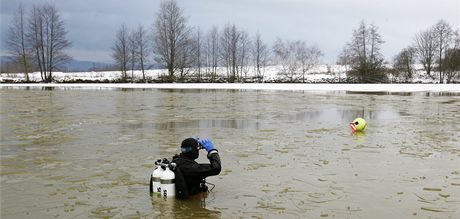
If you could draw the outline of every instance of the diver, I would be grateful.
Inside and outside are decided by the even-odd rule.
[[[182,198],[186,198],[189,196],[195,195],[201,192],[207,192],[208,188],[205,184],[205,177],[217,175],[221,172],[221,163],[219,155],[211,140],[206,139],[202,140],[193,138],[187,138],[181,142],[181,152],[179,155],[175,155],[172,162],[176,163],[176,189],[178,197]],[[200,164],[195,161],[199,156],[199,150],[204,148],[207,152],[207,157],[211,163],[208,164]]]

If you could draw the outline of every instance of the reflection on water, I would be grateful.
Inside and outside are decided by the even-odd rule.
[[[399,218],[415,217],[454,218],[459,211],[460,189],[460,113],[460,95],[447,93],[378,93],[282,91],[130,89],[94,89],[56,88],[50,90],[1,88],[1,95],[1,218],[236,218],[242,217],[269,218],[348,218]],[[207,178],[217,186],[208,196],[182,201],[148,195],[148,183],[154,160],[178,153],[181,140],[190,136],[211,137],[221,153],[223,168],[221,175]],[[347,124],[357,117],[364,117],[369,123],[365,132],[352,134]],[[206,154],[202,153],[198,161],[206,163]]]
[[[213,194],[202,193],[192,197],[186,200],[176,200],[174,199],[161,197],[153,194],[151,199],[153,208],[157,211],[152,215],[156,217],[175,218],[222,218],[221,213],[219,209],[212,209],[206,206],[207,199],[214,199]],[[147,216],[146,214],[142,216]]]
[[[260,129],[260,125],[258,121],[244,120],[210,120],[204,119],[202,120],[197,120],[172,122],[168,122],[159,124],[155,124],[155,129],[165,129],[188,128],[196,128],[200,129],[204,128],[208,129],[209,128],[225,128],[248,129]]]
[[[431,97],[442,96],[460,96],[460,93],[456,92],[397,92],[379,91],[375,91],[371,92],[367,91],[345,91],[345,93],[350,94],[354,94],[373,95],[389,95],[408,96],[412,96],[422,94],[428,97],[433,96]]]
[[[51,91],[55,89],[55,87],[42,87],[42,90],[47,91]],[[28,88],[28,87],[27,86],[27,88]]]
[[[258,130],[267,128],[271,125],[267,121],[271,117],[263,115],[253,119],[235,119],[231,120],[219,119],[218,120],[212,119],[187,120],[181,121],[170,121],[162,123],[155,123],[149,124],[142,121],[134,121],[121,125],[124,127],[131,129],[155,129],[159,130],[183,128],[195,128],[199,129],[222,128],[247,129]],[[296,113],[295,115],[290,115],[280,116],[275,119],[296,122],[310,122],[312,123],[321,121],[322,122],[326,121],[330,122],[343,123],[349,122],[358,117],[363,117],[375,120],[397,119],[399,115],[398,112],[390,111],[378,111],[356,110],[336,110],[326,109],[322,111],[312,111]]]

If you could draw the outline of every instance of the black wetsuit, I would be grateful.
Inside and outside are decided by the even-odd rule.
[[[203,191],[203,188],[199,186],[205,178],[209,176],[218,175],[221,170],[221,163],[219,155],[215,150],[214,153],[208,154],[208,158],[211,164],[200,164],[186,154],[181,154],[173,158],[173,162],[175,163],[180,170],[186,182],[187,190],[189,195],[194,195],[198,193]]]

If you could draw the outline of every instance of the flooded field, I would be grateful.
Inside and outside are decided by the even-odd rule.
[[[19,89],[2,87],[1,92],[1,218],[241,218],[460,218],[460,93],[388,93],[210,90],[124,89]],[[180,142],[185,138],[195,136],[212,138],[221,155],[223,168],[220,175],[207,178],[216,187],[207,195],[184,201],[170,199],[166,200],[149,194],[149,178],[156,159],[170,157],[179,151]],[[357,117],[364,117],[368,123],[365,133],[353,135],[347,124]],[[198,161],[207,162],[203,151]]]

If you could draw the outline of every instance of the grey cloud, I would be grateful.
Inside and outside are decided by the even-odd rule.
[[[460,0],[444,0],[440,1],[424,0],[409,0],[405,1],[395,0],[317,0],[313,1],[297,0],[178,0],[179,5],[183,8],[191,26],[198,26],[204,31],[208,30],[213,24],[223,28],[226,23],[233,23],[254,35],[259,32],[266,41],[270,43],[278,37],[295,40],[304,40],[311,44],[317,44],[325,54],[325,61],[333,62],[347,40],[351,39],[351,31],[358,26],[359,22],[363,19],[378,26],[383,37],[386,42],[383,47],[383,51],[387,59],[391,59],[400,49],[411,44],[416,33],[427,28],[435,23],[440,19],[444,19],[456,28],[460,28]],[[150,29],[155,15],[161,0],[135,0],[131,1],[121,0],[54,0],[53,2],[59,10],[65,22],[69,37],[73,43],[72,51],[80,51],[73,54],[79,59],[102,61],[110,61],[110,51],[115,33],[122,23],[134,28],[139,23]],[[29,8],[34,4],[49,1],[43,0],[1,0],[1,34],[3,40],[6,32],[9,17],[16,9],[20,1]],[[2,53],[4,53],[4,40],[2,41]],[[91,51],[95,53],[94,57],[90,57]],[[102,55],[105,50],[106,56]]]

